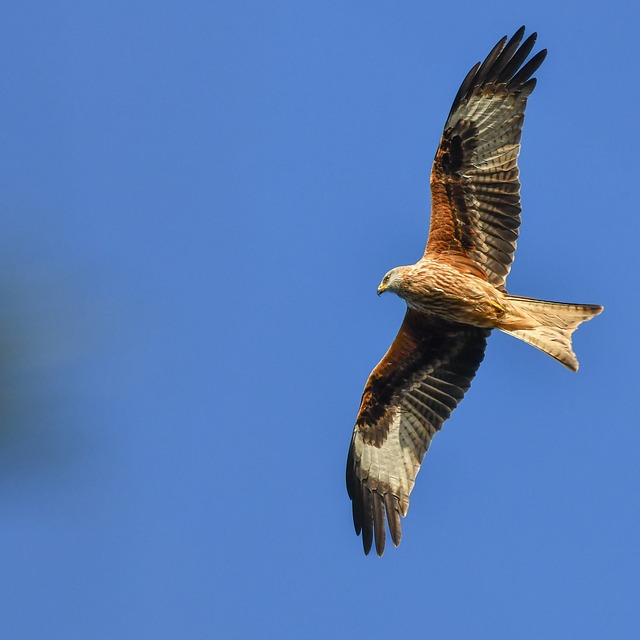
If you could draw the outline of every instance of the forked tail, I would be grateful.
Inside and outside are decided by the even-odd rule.
[[[602,312],[603,307],[599,305],[583,305],[552,302],[509,295],[509,301],[515,304],[520,311],[540,324],[531,329],[503,330],[504,332],[528,343],[551,356],[573,371],[578,371],[578,361],[572,349],[571,337],[574,330],[583,322],[589,320]]]

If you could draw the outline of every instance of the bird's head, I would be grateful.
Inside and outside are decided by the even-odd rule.
[[[396,267],[388,272],[383,278],[377,290],[378,296],[380,296],[383,292],[388,291],[394,292],[398,294],[402,285],[402,278],[405,267]]]

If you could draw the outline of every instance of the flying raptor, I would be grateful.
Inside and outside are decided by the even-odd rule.
[[[543,301],[508,294],[504,285],[515,254],[521,214],[519,171],[517,164],[526,103],[537,82],[532,76],[547,56],[544,49],[526,61],[536,42],[535,32],[522,42],[524,26],[508,41],[502,37],[482,63],[477,63],[467,75],[454,99],[435,158],[430,177],[432,206],[429,237],[423,257],[415,265],[396,267],[386,274],[378,288],[378,295],[390,290],[406,301],[407,311],[397,337],[366,383],[348,454],[346,480],[356,533],[361,535],[366,555],[374,542],[378,555],[383,555],[387,523],[395,547],[401,541],[401,518],[407,515],[410,494],[424,456],[434,436],[464,396],[483,358],[487,337],[496,328],[542,350],[575,372],[579,365],[571,346],[571,334],[581,323],[599,314],[604,307]]]

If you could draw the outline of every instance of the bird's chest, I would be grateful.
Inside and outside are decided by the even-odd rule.
[[[491,285],[476,277],[461,273],[454,269],[438,265],[422,277],[418,277],[412,282],[411,293],[406,300],[410,307],[423,313],[432,314],[454,322],[460,322],[485,327],[493,326],[497,318],[503,311],[495,299],[498,293]]]

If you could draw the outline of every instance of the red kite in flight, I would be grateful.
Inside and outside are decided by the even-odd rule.
[[[495,328],[537,347],[575,372],[579,365],[571,346],[571,334],[580,324],[603,311],[601,306],[549,302],[509,295],[504,285],[515,253],[521,212],[518,158],[526,103],[537,82],[532,76],[547,56],[544,49],[525,62],[536,42],[535,32],[523,42],[524,26],[508,42],[506,36],[497,43],[483,63],[477,63],[466,76],[454,100],[433,165],[430,180],[432,199],[430,231],[424,255],[415,265],[396,267],[385,275],[377,292],[392,291],[407,302],[407,312],[397,337],[366,383],[349,451],[346,478],[356,533],[362,536],[365,554],[374,542],[379,556],[384,550],[387,521],[394,546],[401,541],[401,518],[407,515],[410,494],[424,456],[434,436],[464,396],[483,358],[487,337]]]

